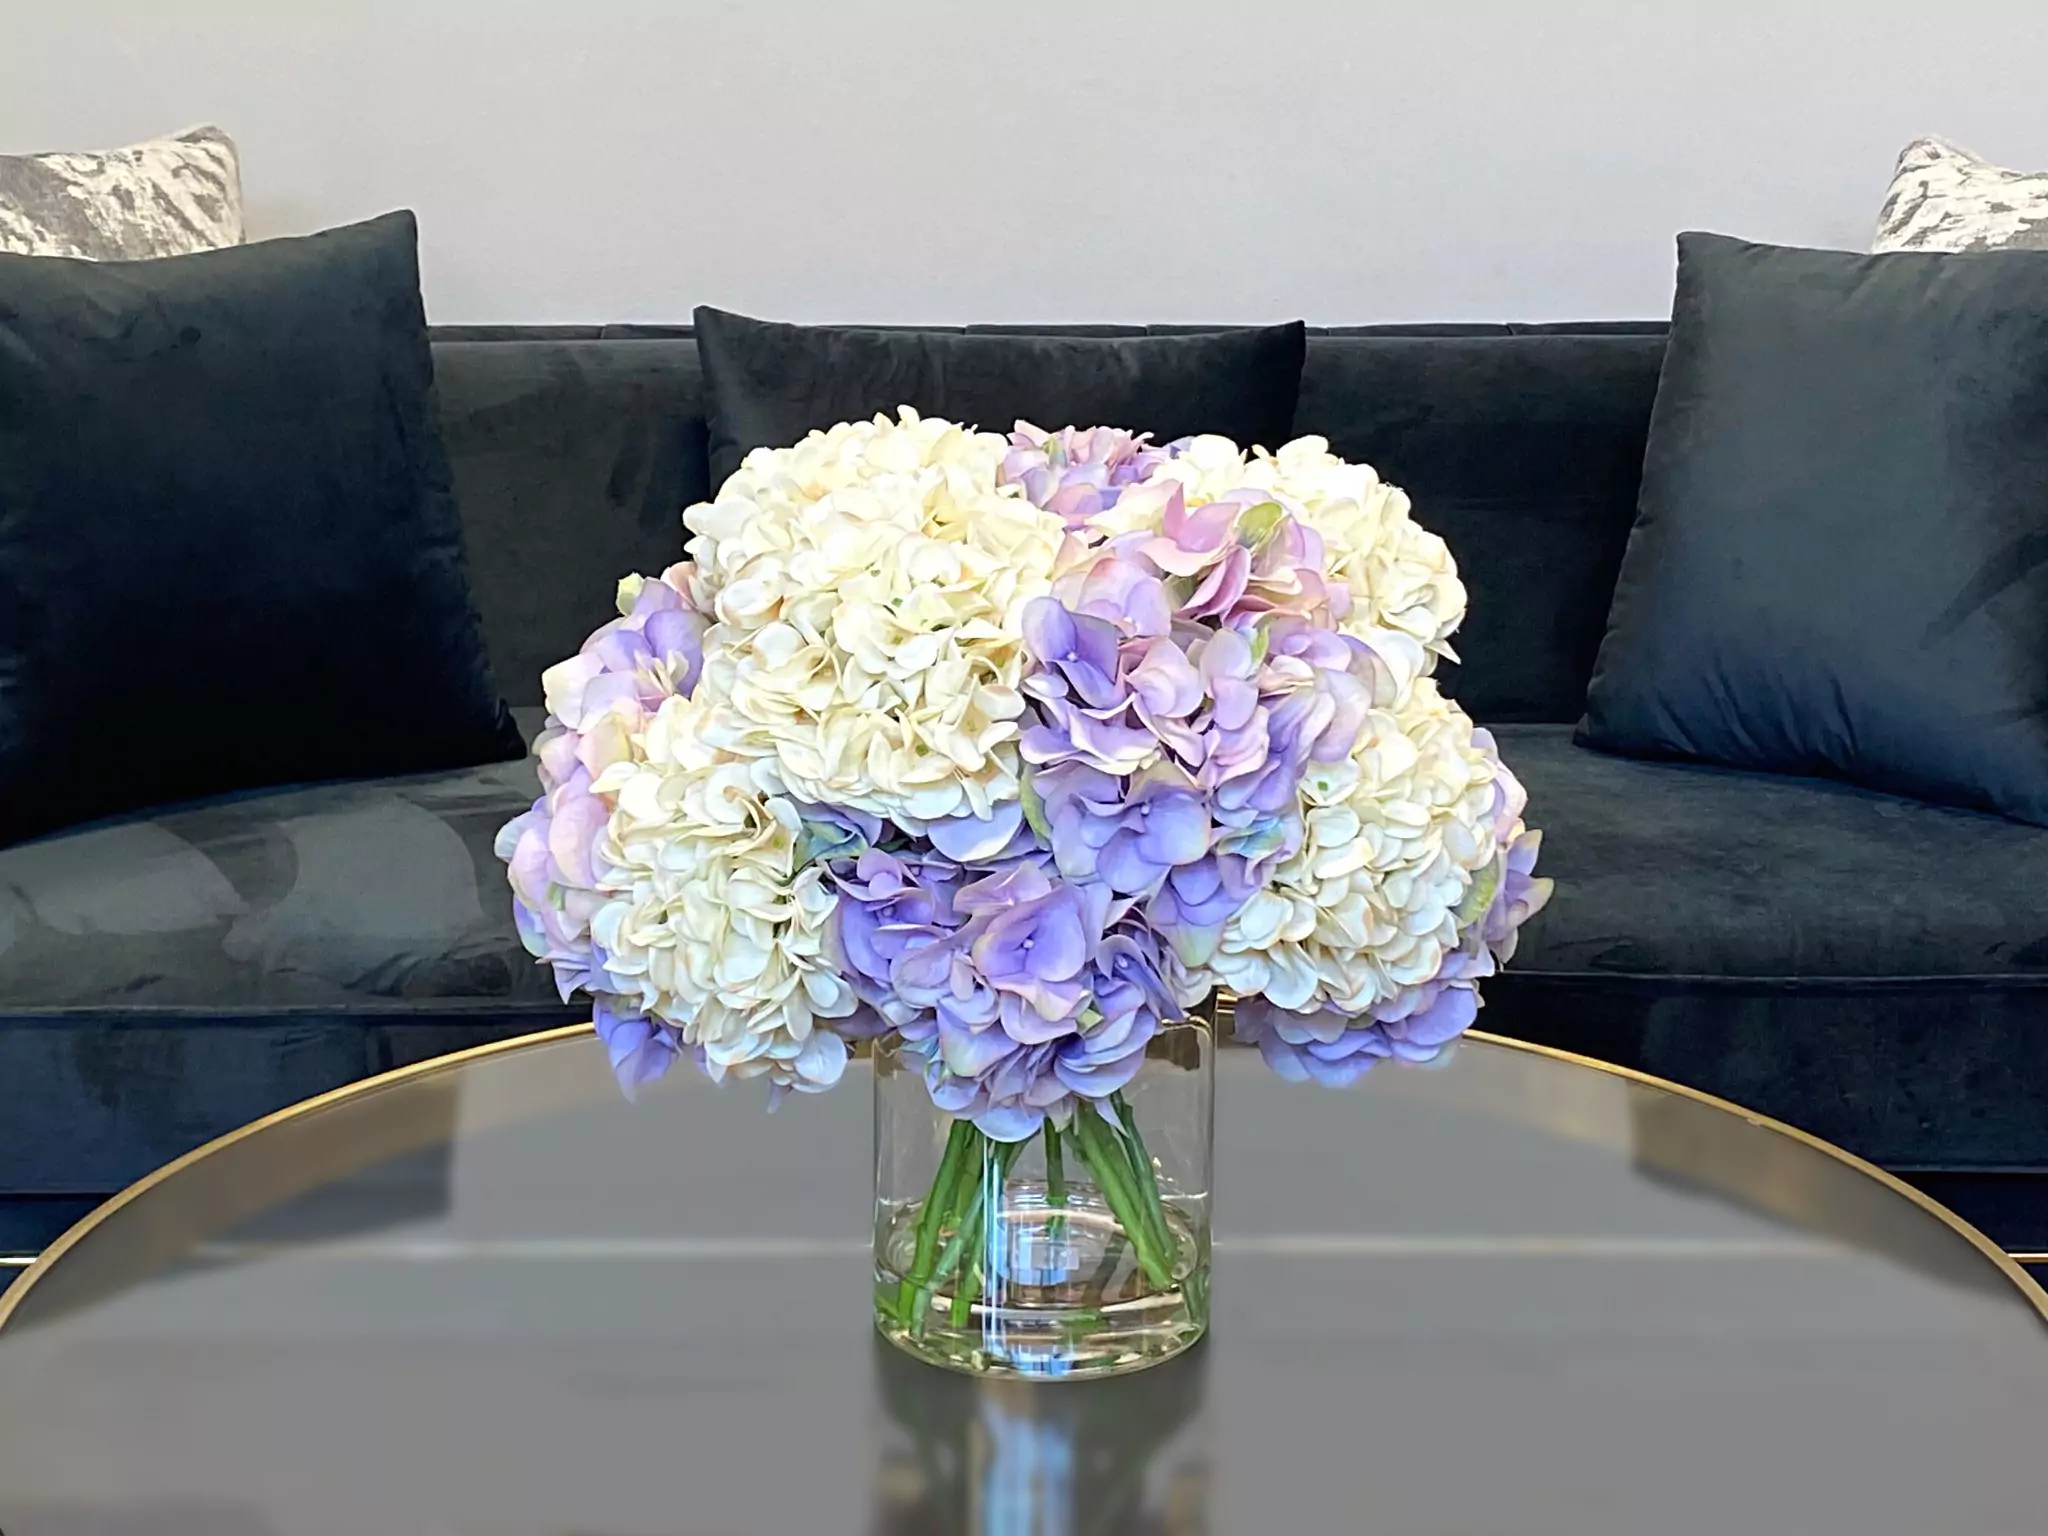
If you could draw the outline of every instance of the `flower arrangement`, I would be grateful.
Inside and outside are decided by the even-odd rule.
[[[1156,1032],[1224,989],[1268,1062],[1286,1076],[1346,1083],[1382,1059],[1430,1060],[1475,1019],[1478,983],[1513,953],[1517,928],[1547,897],[1518,781],[1434,678],[1466,600],[1445,544],[1411,520],[1406,496],[1309,436],[1267,453],[1206,436],[1160,445],[1121,429],[977,431],[905,410],[751,453],[713,501],[688,510],[688,561],[620,584],[618,617],[544,677],[549,722],[537,745],[543,794],[501,833],[521,936],[569,995],[587,992],[615,1071],[631,1089],[687,1058],[713,1077],[764,1078],[772,1097],[832,1087],[855,1039],[890,1033],[919,1061],[933,1104],[995,1148],[1063,1135],[1091,1168],[1135,1133],[1119,1102]],[[1102,1170],[1134,1208],[1146,1192]]]

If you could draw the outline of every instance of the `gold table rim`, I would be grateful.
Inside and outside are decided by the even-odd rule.
[[[28,1291],[102,1223],[201,1160],[278,1125],[405,1082],[435,1075],[480,1060],[595,1034],[594,1025],[587,1022],[534,1032],[445,1054],[352,1082],[276,1110],[179,1156],[118,1192],[68,1228],[0,1296],[0,1334],[4,1332]],[[1737,1117],[1755,1129],[1782,1136],[1854,1169],[1939,1221],[1966,1240],[2018,1290],[2044,1324],[2048,1324],[2048,1291],[1989,1237],[1940,1202],[1878,1166],[1822,1138],[1709,1093],[1650,1074],[1553,1047],[1473,1029],[1465,1038],[1595,1071],[1693,1101]]]

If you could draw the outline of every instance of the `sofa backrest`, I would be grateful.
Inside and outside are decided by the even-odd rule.
[[[1463,665],[1447,674],[1447,687],[1481,722],[1572,720],[1579,714],[1633,512],[1644,441],[1664,343],[1661,322],[1555,326],[1447,325],[1312,330],[1295,425],[1410,491],[1418,519],[1448,540],[1472,596],[1471,614],[1456,641]],[[620,575],[657,571],[681,557],[681,510],[710,494],[701,366],[687,326],[439,328],[434,343],[443,425],[467,533],[472,584],[501,688],[515,706],[540,703],[539,674],[608,617]],[[1147,327],[1057,327],[1096,334],[1143,333]],[[1052,327],[972,327],[997,333]]]

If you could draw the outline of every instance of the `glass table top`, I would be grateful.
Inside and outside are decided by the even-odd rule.
[[[2048,1297],[1951,1219],[1829,1150],[1712,1102],[1564,1057],[1477,1039],[1437,1070],[1382,1068],[1344,1092],[1279,1082],[1250,1051],[1220,1053],[1214,1318],[1210,1339],[1179,1361],[1123,1380],[1082,1385],[981,1383],[914,1364],[875,1339],[869,1321],[870,1094],[860,1063],[838,1091],[763,1114],[760,1095],[680,1074],[627,1104],[588,1033],[472,1053],[275,1117],[146,1182],[71,1237],[0,1304],[0,1523],[7,1536],[671,1535],[675,1533],[1196,1532],[1600,1533],[2005,1536],[2048,1528]]]

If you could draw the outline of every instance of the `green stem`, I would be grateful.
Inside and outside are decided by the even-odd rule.
[[[916,1325],[911,1308],[920,1288],[929,1278],[941,1226],[955,1202],[975,1130],[969,1121],[954,1121],[934,1180],[920,1215],[911,1269],[899,1282],[896,1303],[899,1322]]]
[[[950,1323],[956,1329],[964,1328],[970,1318],[973,1299],[981,1284],[981,1249],[989,1211],[1000,1199],[1002,1183],[1006,1169],[1002,1149],[985,1150],[976,1206],[968,1220],[973,1229],[973,1234],[964,1250],[964,1267],[960,1278],[953,1288],[949,1313]]]
[[[1055,1212],[1047,1219],[1046,1237],[1055,1243],[1064,1240],[1067,1230],[1067,1217],[1061,1213],[1068,1204],[1065,1165],[1061,1134],[1057,1125],[1049,1118],[1044,1122],[1042,1135],[1046,1177],[1046,1203]]]
[[[988,1212],[999,1202],[1009,1166],[1020,1149],[1018,1145],[995,1143],[970,1127],[972,1140],[979,1146],[979,1172],[964,1178],[954,1232],[940,1253],[931,1274],[916,1296],[915,1305],[920,1320],[929,1306],[932,1292],[967,1259],[972,1259],[973,1286],[979,1285],[979,1249]],[[956,1286],[951,1309],[954,1323],[964,1325],[973,1290],[963,1276],[963,1283]]]
[[[1132,1186],[1133,1172],[1119,1140],[1094,1118],[1094,1110],[1084,1107],[1074,1118],[1074,1132],[1084,1158],[1118,1222],[1130,1240],[1147,1279],[1160,1291],[1171,1286],[1171,1273],[1153,1239],[1142,1200]]]
[[[1177,1249],[1159,1191],[1155,1166],[1136,1124],[1134,1113],[1122,1092],[1112,1095],[1111,1101],[1128,1139],[1126,1148],[1132,1163],[1134,1186],[1146,1207],[1155,1237],[1170,1269],[1173,1265]]]

